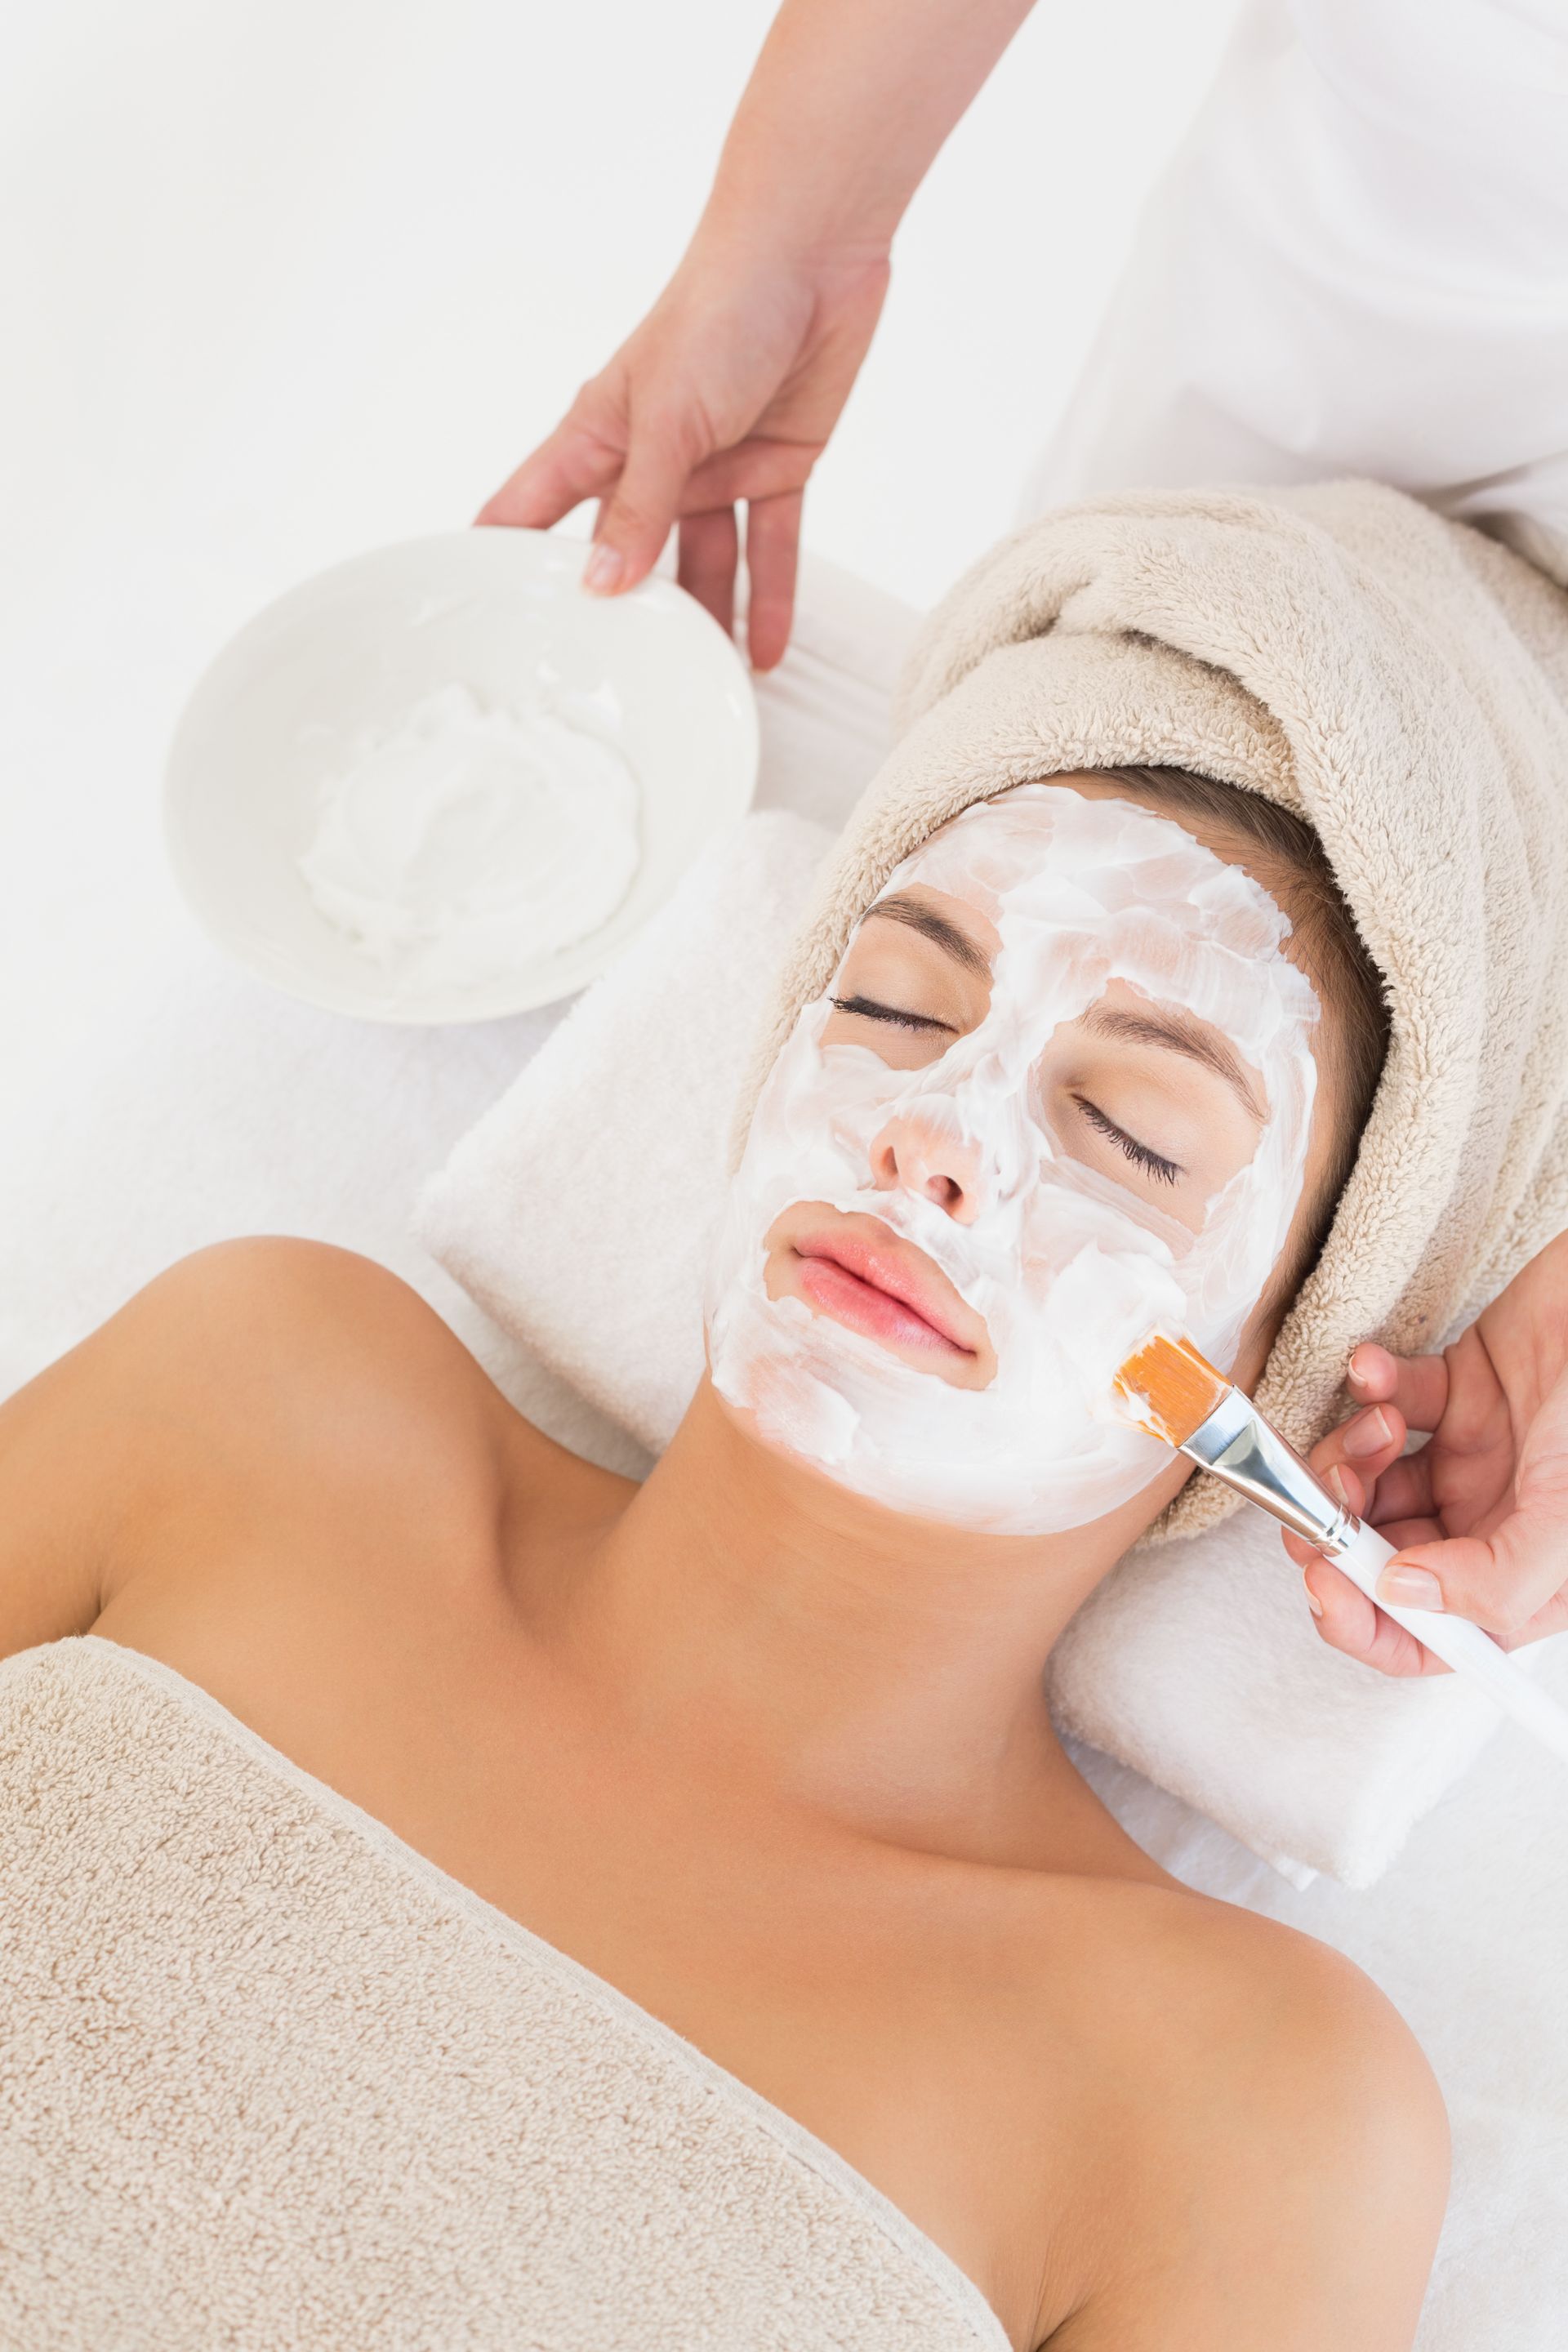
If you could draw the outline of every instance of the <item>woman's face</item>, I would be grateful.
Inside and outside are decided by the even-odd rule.
[[[1169,1465],[1169,1453],[1118,1416],[1111,1376],[1154,1329],[1183,1335],[1227,1368],[1290,1232],[1308,1163],[1315,1088],[1315,992],[1282,948],[1290,924],[1258,883],[1177,824],[1089,779],[1024,786],[963,813],[897,870],[856,931],[827,993],[803,1011],[761,1095],[711,1272],[708,1323],[713,1385],[766,1442],[888,1507],[996,1533],[1043,1534],[1084,1525],[1120,1507]]]

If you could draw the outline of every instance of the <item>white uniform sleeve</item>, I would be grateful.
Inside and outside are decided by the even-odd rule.
[[[1028,487],[1027,513],[1113,488],[1288,482],[1352,473],[1380,478],[1495,531],[1568,583],[1568,0],[1249,0],[1209,99],[1147,206],[1132,260],[1058,433]]]

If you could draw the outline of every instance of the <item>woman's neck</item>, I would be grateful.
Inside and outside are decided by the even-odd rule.
[[[729,1415],[705,1380],[665,1455],[621,1517],[567,1575],[529,1596],[536,1631],[636,1735],[868,1833],[970,1859],[1071,1868],[1074,1842],[1102,1845],[1108,1820],[1063,1755],[1046,1710],[1041,1669],[1063,1625],[1163,1500],[1147,1496],[1090,1528],[1047,1538],[984,1537],[888,1513],[765,1449]]]

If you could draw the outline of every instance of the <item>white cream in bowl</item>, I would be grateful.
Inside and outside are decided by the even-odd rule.
[[[192,692],[170,750],[163,810],[171,861],[190,906],[216,942],[263,981],[337,1013],[403,1024],[487,1022],[567,998],[607,969],[668,898],[708,843],[745,814],[757,773],[758,715],[746,667],[724,632],[676,583],[658,577],[613,600],[582,593],[584,543],[524,530],[473,528],[371,551],[304,582],[255,615],[218,655]]]
[[[552,955],[599,930],[626,899],[639,864],[639,791],[636,776],[618,751],[539,702],[488,707],[467,684],[453,681],[419,698],[395,725],[360,733],[350,759],[321,782],[317,828],[297,864],[321,912],[381,969],[398,990],[470,985],[515,967],[521,944],[536,956]]]

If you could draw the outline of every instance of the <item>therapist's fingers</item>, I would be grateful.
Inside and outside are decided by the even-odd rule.
[[[733,631],[735,579],[739,556],[739,531],[733,508],[725,507],[710,512],[688,516],[679,525],[678,580],[681,587],[696,598],[729,635]]]
[[[752,667],[759,670],[769,670],[780,661],[787,646],[793,620],[804,494],[796,491],[780,496],[752,499],[747,507],[746,553],[748,578],[748,646]]]
[[[1313,1465],[1337,1496],[1354,1493],[1358,1499],[1346,1505],[1360,1517],[1368,1520],[1386,1535],[1389,1522],[1418,1517],[1438,1523],[1438,1507],[1432,1491],[1431,1465],[1424,1453],[1395,1459],[1384,1468],[1378,1457],[1354,1464],[1344,1459],[1319,1461],[1314,1454]],[[1304,1562],[1311,1548],[1297,1537],[1289,1539],[1301,1548],[1291,1555]]]
[[[681,510],[689,478],[710,451],[711,443],[700,404],[668,385],[636,397],[624,371],[616,365],[583,387],[563,421],[479,511],[479,523],[547,529],[588,497],[601,499],[582,584],[592,593],[613,595],[633,587],[651,571]]]
[[[1389,1523],[1420,1517],[1438,1522],[1438,1506],[1433,1491],[1432,1465],[1428,1448],[1415,1454],[1400,1458],[1368,1480],[1363,1476],[1366,1502],[1364,1515],[1384,1534]]]
[[[1392,1405],[1412,1429],[1429,1433],[1438,1427],[1449,1399],[1449,1370],[1444,1356],[1401,1358],[1375,1343],[1363,1342],[1352,1352],[1347,1370],[1347,1386],[1359,1405]]]
[[[477,525],[546,530],[588,498],[602,496],[613,484],[623,465],[624,447],[581,420],[574,410],[495,492],[474,518]]]
[[[1395,1678],[1405,1679],[1449,1671],[1447,1666],[1338,1570],[1317,1555],[1314,1565],[1305,1572],[1306,1587],[1318,1633],[1326,1643],[1360,1663]]]
[[[684,412],[654,410],[645,418],[634,418],[625,465],[601,506],[594,527],[594,545],[583,575],[583,586],[596,594],[616,594],[637,584],[652,570],[680,512],[688,479],[702,453],[694,439],[694,420]]]
[[[1306,1596],[1321,1640],[1353,1660],[1395,1678],[1405,1679],[1448,1672],[1447,1666],[1321,1554],[1313,1553],[1303,1575]]]
[[[1400,1558],[1383,1571],[1392,1581],[1391,1596],[1415,1606],[1430,1606],[1473,1621],[1497,1638],[1505,1649],[1517,1648],[1568,1628],[1568,1560],[1563,1550],[1568,1530],[1568,1507],[1542,1510],[1528,1506],[1511,1510],[1486,1537],[1445,1538],[1440,1528],[1430,1524],[1418,1534],[1389,1536],[1401,1544]],[[1406,1590],[1399,1590],[1401,1580],[1415,1580]]]
[[[794,491],[803,491],[819,454],[821,446],[754,434],[732,446],[716,450],[693,469],[687,485],[682,509],[688,512],[777,498]]]
[[[1446,1674],[1452,1670],[1420,1641],[1417,1634],[1396,1622],[1331,1564],[1321,1559],[1304,1573],[1308,1591],[1322,1608],[1316,1623],[1321,1639],[1348,1654],[1399,1679]],[[1395,1522],[1385,1531],[1392,1542],[1413,1543],[1432,1531],[1430,1521]]]
[[[1352,1467],[1367,1488],[1400,1457],[1407,1434],[1405,1421],[1392,1402],[1368,1407],[1353,1414],[1331,1431],[1312,1448],[1309,1457],[1311,1466],[1324,1478],[1336,1467]]]
[[[1331,1646],[1379,1671],[1399,1678],[1448,1671],[1418,1640],[1382,1610],[1322,1554],[1300,1538],[1284,1530],[1284,1548],[1302,1571],[1306,1595],[1320,1637]],[[1332,1474],[1329,1483],[1346,1507],[1360,1517],[1366,1509],[1366,1491],[1354,1471],[1342,1467]],[[1435,1521],[1418,1519],[1381,1528],[1391,1543],[1420,1539],[1436,1531]]]

